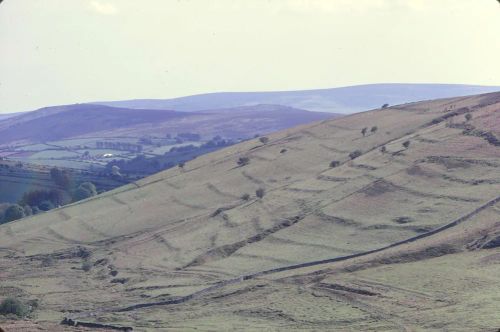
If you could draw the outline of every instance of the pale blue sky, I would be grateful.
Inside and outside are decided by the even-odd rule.
[[[142,98],[167,98],[206,92],[227,91],[256,91],[323,88],[379,82],[436,83],[454,83],[500,85],[500,42],[500,5],[493,0],[86,0],[5,0],[0,6],[0,40],[2,59],[0,63],[0,113],[24,111],[50,105],[90,101]]]

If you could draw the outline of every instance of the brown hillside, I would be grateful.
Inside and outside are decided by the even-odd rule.
[[[198,158],[180,168],[172,169],[86,201],[31,218],[0,226],[0,261],[2,284],[0,296],[18,295],[22,298],[38,298],[43,304],[36,318],[42,322],[54,322],[66,317],[82,321],[131,326],[138,330],[176,329],[225,330],[237,329],[376,330],[493,330],[500,327],[498,311],[500,283],[500,93],[407,104],[307,125],[269,135],[267,144],[254,139]],[[87,273],[81,269],[83,260],[94,266]],[[352,161],[348,154],[360,149],[361,155]],[[236,164],[241,156],[249,159],[246,165]],[[258,188],[265,189],[263,198],[255,197]],[[338,167],[330,167],[331,161],[339,161]],[[366,137],[360,133],[367,126]]]

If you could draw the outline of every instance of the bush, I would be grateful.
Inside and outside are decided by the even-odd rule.
[[[71,180],[70,176],[66,170],[59,170],[57,167],[53,167],[50,171],[50,175],[55,184],[65,189],[69,189],[71,186]]]
[[[410,145],[410,141],[408,140],[402,143],[403,147],[407,149]]]
[[[263,198],[265,194],[265,190],[262,188],[260,188],[256,190],[256,196],[259,198]]]
[[[373,126],[371,129],[371,132],[374,133],[378,130],[378,127],[377,126]]]
[[[259,140],[261,143],[265,144],[270,140],[266,137],[260,137]]]
[[[8,222],[23,218],[25,215],[24,208],[17,204],[13,204],[6,209],[4,213],[4,221],[2,222]]]
[[[29,312],[29,308],[20,301],[16,299],[12,298],[5,298],[0,304],[0,314],[5,315],[11,314],[15,315],[19,317],[25,317]]]
[[[352,152],[349,155],[350,159],[352,160],[362,155],[362,151],[360,150],[356,150]]]
[[[244,166],[249,164],[250,159],[247,157],[240,157],[237,162],[238,165],[240,166]]]
[[[340,165],[340,162],[335,160],[333,161],[331,161],[329,166],[332,168],[337,167]]]
[[[287,149],[284,149],[280,150],[280,153],[282,154],[287,152]]]
[[[179,168],[183,168],[185,166],[185,162],[180,162],[178,165]]]
[[[388,105],[390,104],[385,103],[387,104],[383,104],[381,108],[384,109],[390,106]]]
[[[366,127],[362,129],[361,132],[363,136],[365,136],[368,129],[368,127],[367,129]]]
[[[382,146],[380,149],[380,150],[382,153],[386,153],[387,151],[387,150],[386,146]]]
[[[465,115],[465,117],[466,121],[470,121],[472,118],[472,114],[468,113]]]
[[[242,195],[241,198],[243,200],[248,201],[250,199],[250,195],[247,193],[246,193]]]

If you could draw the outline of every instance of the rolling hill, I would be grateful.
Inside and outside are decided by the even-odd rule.
[[[8,118],[0,122],[0,144],[24,144],[45,142],[78,137],[121,137],[125,136],[140,137],[146,135],[158,135],[163,138],[168,133],[195,132],[207,137],[212,137],[218,135],[225,137],[250,137],[256,134],[271,132],[306,123],[334,117],[336,114],[311,112],[278,105],[259,105],[230,109],[212,110],[196,113],[192,113],[153,109],[131,109],[89,104],[68,105],[49,107]]]
[[[273,330],[412,331],[416,330],[495,331],[500,325],[498,312],[500,275],[500,93],[436,100],[390,107],[296,127],[269,135],[269,142],[251,140],[199,157],[180,168],[174,168],[70,206],[0,226],[0,297],[15,296],[25,300],[39,298],[38,324],[52,324],[64,318],[66,323],[100,327],[132,327],[136,330]]]
[[[242,106],[248,106],[260,104],[277,104],[312,111],[341,113],[348,114],[377,108],[386,103],[393,105],[432,99],[463,96],[498,91],[500,87],[448,84],[371,84],[346,87],[310,90],[266,92],[226,92],[203,94],[171,99],[142,99],[121,101],[97,102],[97,104],[119,107],[157,109],[170,109],[178,111],[196,111],[208,109],[227,108]]]

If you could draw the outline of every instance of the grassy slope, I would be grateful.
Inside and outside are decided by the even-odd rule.
[[[481,247],[499,232],[499,203],[489,206],[457,226],[427,238],[369,255],[334,263],[293,270],[237,282],[201,295],[183,304],[153,307],[125,312],[115,310],[134,304],[162,301],[188,295],[221,281],[268,269],[352,254],[382,247],[442,226],[473,211],[498,196],[500,157],[498,147],[479,137],[462,135],[462,129],[447,127],[447,122],[464,123],[463,113],[431,125],[432,120],[467,107],[472,110],[474,126],[492,132],[498,137],[500,133],[499,94],[412,104],[364,113],[296,128],[271,135],[266,146],[254,140],[203,156],[186,164],[185,169],[171,169],[88,201],[0,227],[2,282],[12,292],[41,298],[45,305],[39,320],[60,320],[62,311],[71,309],[83,316],[90,312],[109,321],[142,327],[213,328],[217,326],[266,328],[371,329],[399,330],[428,329],[477,330],[499,326],[500,322],[495,310],[498,299],[494,291],[500,281],[498,271],[499,249],[471,250]],[[88,274],[80,270],[82,259],[71,254],[78,245],[93,251],[92,262],[105,258],[106,262],[95,266]],[[57,258],[51,267],[38,267],[47,254]],[[359,130],[376,125],[379,130],[363,138]],[[116,270],[125,283],[111,283],[110,270]],[[236,161],[241,156],[250,157],[250,165],[237,168]],[[259,187],[267,189],[263,200],[255,199],[254,192]],[[347,155],[356,148],[364,154],[352,162]],[[342,161],[341,167],[329,168],[330,160]],[[243,193],[253,194],[248,203],[239,199]],[[410,139],[410,149],[403,150],[402,142]],[[411,218],[405,225],[395,221],[402,217]],[[385,144],[389,153],[382,154],[378,149]],[[463,317],[472,307],[474,314]]]

